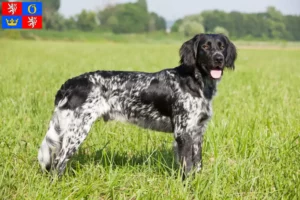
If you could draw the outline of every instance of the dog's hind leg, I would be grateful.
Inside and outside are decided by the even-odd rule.
[[[87,136],[94,122],[101,116],[109,111],[109,107],[106,101],[102,98],[94,101],[90,103],[86,103],[79,107],[74,110],[66,110],[70,113],[63,136],[60,150],[57,156],[54,161],[53,166],[58,171],[58,175],[62,175],[65,169],[66,165],[68,161],[74,154],[76,152]]]
[[[78,113],[74,113],[74,117],[72,121],[69,125],[67,130],[64,135],[62,141],[62,145],[58,155],[55,159],[54,164],[55,169],[57,170],[59,175],[62,175],[68,161],[73,155],[86,138],[91,127],[94,122],[98,117],[92,113],[83,113],[76,116]]]

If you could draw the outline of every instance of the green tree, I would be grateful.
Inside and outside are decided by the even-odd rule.
[[[171,28],[171,32],[179,32],[179,28],[182,23],[183,23],[183,19],[179,19],[175,21]]]
[[[231,36],[237,37],[237,38],[241,37],[246,34],[244,33],[246,32],[245,29],[244,24],[245,19],[244,18],[244,14],[239,12],[234,12],[236,11],[229,13],[228,19],[231,23],[231,28],[229,29]]]
[[[193,36],[200,33],[204,33],[205,31],[204,26],[201,24],[195,21],[189,21],[187,20],[185,21],[181,24],[179,28],[179,32],[185,36],[189,36],[187,37]]]
[[[160,16],[153,12],[152,11],[149,15],[148,30],[149,31],[151,32],[152,31],[162,30],[166,30],[166,22],[164,18]]]
[[[148,30],[149,19],[149,15],[147,11],[137,3],[128,3],[124,4],[119,4],[115,6],[111,7],[109,7],[105,9],[99,13],[99,17],[101,25],[108,27],[115,33],[139,33],[144,32]]]
[[[148,14],[146,11],[135,4],[129,4],[131,3],[127,4],[124,4],[124,5],[120,11],[116,13],[116,15],[120,23],[119,23],[118,27],[113,27],[113,31],[117,33],[138,33],[145,32],[147,29],[149,18],[148,19]]]
[[[287,32],[289,33],[288,38],[290,40],[300,40],[300,16],[286,15],[288,16],[284,16],[284,23],[286,27]]]
[[[81,13],[76,16],[77,18],[77,28],[83,31],[92,31],[96,29],[97,25],[96,18],[96,14],[93,12],[89,12],[85,10],[84,9]]]
[[[64,29],[62,24],[64,23],[62,22],[63,18],[62,15],[58,14],[59,6],[60,8],[60,0],[41,0],[42,3],[43,1],[43,19],[45,23],[45,28],[47,29],[62,30]],[[27,0],[30,1],[32,0]],[[61,19],[59,18],[62,17]]]
[[[77,29],[77,23],[75,18],[73,17],[69,17],[71,18],[65,19],[65,29],[69,30],[73,30]]]
[[[163,17],[159,16],[156,20],[156,29],[159,30],[166,30],[167,26],[166,21]]]
[[[172,32],[182,32],[186,35],[188,35],[191,29],[197,29],[196,23],[193,23],[195,27],[191,27],[191,22],[195,22],[199,23],[203,25],[206,32],[221,32],[220,28],[218,31],[216,27],[221,27],[225,29],[229,32],[231,37],[238,38],[256,38],[265,39],[270,38],[277,39],[300,40],[300,16],[285,16],[279,11],[274,7],[268,7],[266,12],[260,13],[248,13],[232,12],[228,13],[221,11],[217,10],[213,10],[205,11],[200,14],[196,15],[188,16],[178,20],[174,23],[171,29]],[[200,15],[202,17],[197,17]]]
[[[117,12],[119,5],[115,5],[117,6],[109,6],[107,7],[103,10],[97,13],[97,16],[99,20],[101,25],[104,26],[109,26],[109,25],[108,21],[111,16],[115,16],[116,11]]]
[[[201,14],[195,14],[193,15],[189,15],[184,18],[184,20],[197,22],[198,23],[203,24],[203,18]]]
[[[155,13],[148,13],[147,8],[147,4],[146,0],[139,0],[135,3],[118,4],[114,6],[108,6],[103,10],[99,12],[97,16],[103,29],[111,29],[115,33],[140,33],[149,31],[164,30],[166,29],[166,22],[164,18],[160,16]]]
[[[53,12],[51,16],[52,17],[50,17],[46,19],[44,19],[43,25],[44,25],[46,29],[56,30],[58,31],[62,31],[66,29],[65,25],[66,25],[65,19],[64,18],[61,14],[57,12]]]
[[[57,12],[59,10],[60,6],[60,0],[41,0],[43,3],[43,8],[44,8],[46,12]]]
[[[229,34],[228,29],[227,31],[224,27],[218,26],[215,27],[213,32],[217,34],[221,34],[220,33],[225,35],[229,37]]]
[[[213,32],[214,28],[217,26],[221,26],[227,29],[228,30],[230,30],[229,26],[231,26],[231,24],[228,19],[229,17],[230,16],[226,13],[222,11],[216,10],[212,10],[214,11],[205,11],[201,13],[201,15],[203,18],[203,24],[207,32]]]
[[[138,0],[136,4],[142,8],[147,11],[148,9],[147,3],[146,0]]]
[[[285,25],[283,20],[283,16],[280,11],[276,10],[276,8],[271,6],[267,8],[267,13],[266,13],[268,24],[269,30],[269,34],[270,38],[285,38],[287,35],[287,33]]]
[[[111,27],[115,27],[119,25],[119,22],[117,17],[113,15],[109,17],[107,21],[107,25]]]
[[[204,33],[205,31],[205,29],[203,25],[203,18],[200,14],[196,14],[194,15],[190,15],[185,17],[181,20],[177,20],[173,25],[171,28],[171,31],[174,32],[178,32],[186,36],[190,36],[194,35],[198,33]]]
[[[243,27],[244,31],[242,36],[244,37],[246,36],[250,37],[249,36],[256,38],[261,38],[267,31],[267,26],[266,21],[263,16],[261,16],[257,14],[244,14]]]

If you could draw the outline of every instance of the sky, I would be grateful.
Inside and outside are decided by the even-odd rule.
[[[147,0],[148,6],[149,11],[155,12],[162,16],[167,20],[175,20],[183,17],[187,15],[192,14],[199,13],[204,10],[208,10],[217,9],[229,12],[232,11],[237,11],[250,13],[255,12],[261,12],[265,11],[268,6],[274,6],[284,14],[293,14],[300,15],[300,0],[217,0],[219,1],[213,0]],[[107,3],[114,3],[135,2],[135,0],[61,0],[61,6],[59,11],[67,17],[80,13],[82,9],[90,10],[94,10],[103,8]]]

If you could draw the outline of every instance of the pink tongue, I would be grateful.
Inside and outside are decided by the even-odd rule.
[[[222,71],[220,70],[211,70],[210,73],[212,77],[212,78],[217,79],[221,77],[222,73]]]

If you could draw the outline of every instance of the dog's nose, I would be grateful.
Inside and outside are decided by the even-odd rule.
[[[214,62],[217,64],[219,64],[223,63],[224,59],[222,55],[216,55],[214,58]]]

